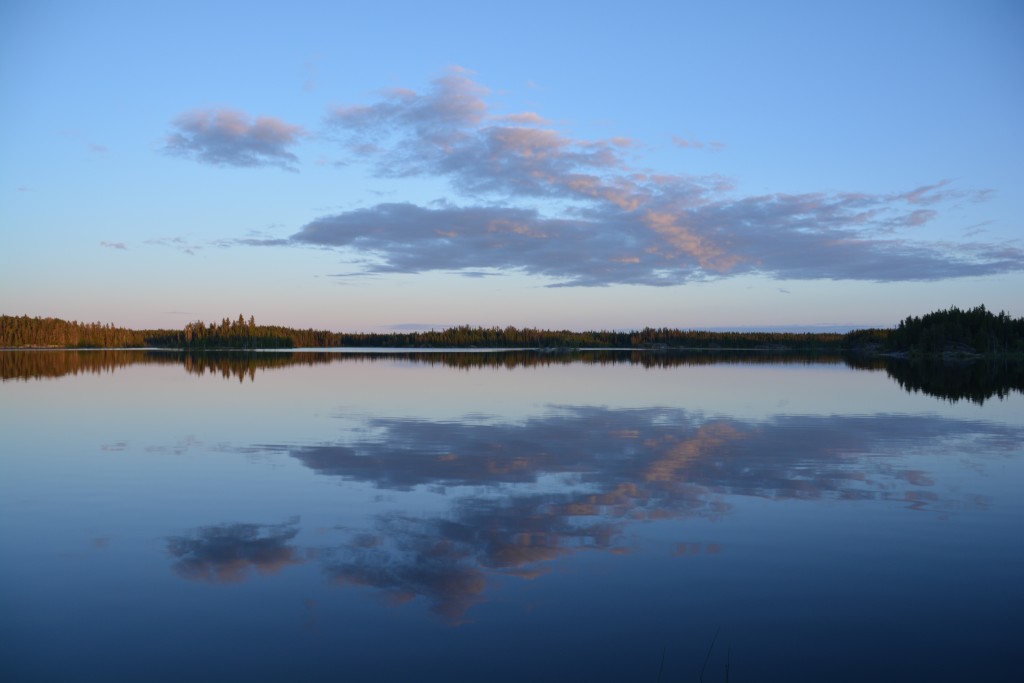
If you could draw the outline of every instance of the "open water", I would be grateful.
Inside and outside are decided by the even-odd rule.
[[[1020,680],[1024,661],[1024,395],[999,367],[931,372],[848,362],[835,358],[637,353],[275,353],[190,356],[172,352],[0,352],[0,679],[7,681],[752,681],[942,681]]]

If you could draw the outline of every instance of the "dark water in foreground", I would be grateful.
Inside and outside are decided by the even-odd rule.
[[[859,368],[825,358],[793,362],[720,355],[677,362],[640,354],[542,357],[525,354],[268,354],[201,358],[126,352],[4,352],[0,408],[0,681],[218,681],[463,680],[699,681],[788,681],[1020,680],[1024,661],[1024,395],[1001,386],[959,394],[923,389],[880,366]]]

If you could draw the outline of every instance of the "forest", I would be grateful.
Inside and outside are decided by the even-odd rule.
[[[727,332],[648,327],[637,331],[595,331],[545,330],[535,328],[458,326],[438,331],[403,333],[352,333],[257,324],[254,317],[223,318],[220,322],[191,322],[179,330],[161,329],[135,330],[97,322],[90,323],[26,316],[0,316],[0,348],[162,348],[187,350],[331,348],[494,348],[557,349],[737,350],[816,352],[851,352],[863,355],[892,354],[914,356],[957,355],[1007,356],[1024,354],[1024,318],[1014,318],[1003,312],[994,314],[982,306],[964,310],[954,307],[920,316],[908,316],[894,328],[856,330],[846,333]]]
[[[1007,356],[1024,354],[1024,317],[1014,318],[1003,311],[996,315],[981,305],[971,309],[952,308],[932,312],[922,316],[908,316],[893,329],[867,329],[851,331],[845,335],[846,349],[890,353],[913,356],[962,355]]]

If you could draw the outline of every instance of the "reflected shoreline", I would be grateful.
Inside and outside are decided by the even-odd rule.
[[[1014,392],[1024,393],[1024,362],[1011,359],[979,359],[971,361],[945,361],[938,359],[870,358],[838,354],[812,354],[796,352],[705,350],[688,351],[644,350],[566,350],[562,351],[466,349],[454,350],[318,350],[190,352],[178,350],[0,350],[0,380],[47,380],[68,375],[110,373],[136,365],[180,366],[189,374],[255,382],[257,372],[297,366],[313,366],[340,363],[411,363],[448,367],[462,370],[531,368],[575,364],[602,365],[635,365],[650,369],[716,365],[844,365],[855,370],[884,371],[906,392],[920,392],[952,402],[966,400],[981,404],[992,398],[1002,399]]]

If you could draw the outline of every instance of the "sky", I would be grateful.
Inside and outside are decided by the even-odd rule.
[[[255,316],[258,323],[347,331],[438,329],[459,324],[573,329],[836,329],[894,325],[907,316],[958,305],[1024,315],[1024,6],[1017,1],[903,2],[480,2],[90,2],[7,0],[0,7],[0,313],[95,321],[137,328],[179,328],[191,321]]]

